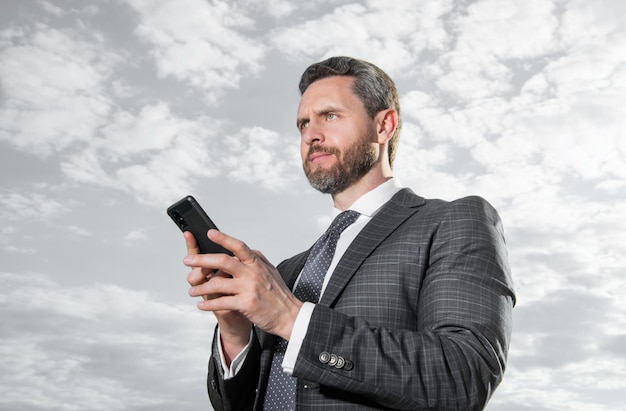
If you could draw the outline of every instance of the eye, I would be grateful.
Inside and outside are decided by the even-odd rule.
[[[331,121],[336,119],[337,118],[339,117],[335,114],[333,113],[329,113],[326,115],[326,119]]]
[[[302,130],[308,127],[309,125],[309,121],[304,121],[300,122],[298,129]]]

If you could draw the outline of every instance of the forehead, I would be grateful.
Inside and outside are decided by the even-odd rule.
[[[315,81],[308,87],[301,97],[298,113],[309,110],[323,110],[327,106],[349,108],[356,104],[364,107],[360,99],[355,95],[353,90],[354,78],[349,76],[333,76]]]

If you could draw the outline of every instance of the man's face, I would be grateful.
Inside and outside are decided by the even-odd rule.
[[[379,150],[374,120],[369,117],[363,104],[352,90],[354,78],[345,76],[335,76],[316,81],[310,85],[302,96],[298,110],[297,124],[301,134],[301,153],[304,171],[312,186],[323,193],[333,194],[342,192],[370,171],[379,159]]]

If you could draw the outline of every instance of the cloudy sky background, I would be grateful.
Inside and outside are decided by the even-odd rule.
[[[375,62],[398,82],[405,123],[395,172],[402,183],[425,197],[451,199],[478,193],[496,206],[503,218],[518,295],[509,365],[504,381],[488,406],[489,411],[554,410],[605,411],[623,409],[626,389],[626,163],[626,3],[621,0],[412,0],[376,1],[192,0],[0,1],[0,410],[210,410],[203,384],[214,320],[197,309],[187,294],[183,238],[165,214],[166,206],[187,194],[194,194],[221,229],[260,249],[275,263],[308,247],[329,221],[330,200],[308,187],[300,168],[295,120],[298,76],[309,64],[332,55],[350,55]]]

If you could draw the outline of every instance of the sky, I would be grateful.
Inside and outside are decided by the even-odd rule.
[[[400,182],[424,197],[450,200],[478,194],[496,206],[503,221],[517,295],[508,367],[487,411],[591,411],[626,410],[626,161],[626,3],[621,0],[396,0],[392,1],[180,0],[0,0],[0,410],[22,411],[123,410],[211,410],[204,385],[214,323],[213,315],[198,311],[188,293],[182,235],[164,212],[168,205],[188,194],[196,197],[221,229],[261,251],[275,264],[309,247],[329,223],[332,201],[309,186],[301,170],[298,132],[295,126],[299,76],[308,65],[334,55],[347,55],[371,61],[389,73],[399,88],[404,124],[394,172]]]

